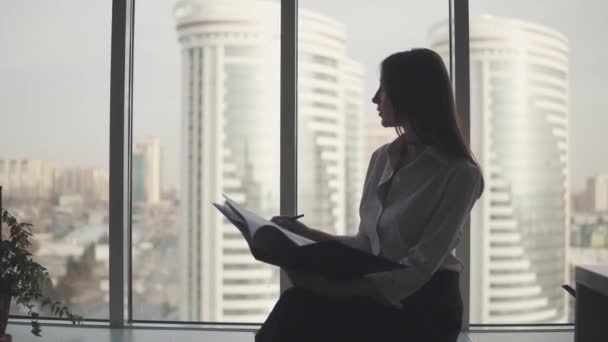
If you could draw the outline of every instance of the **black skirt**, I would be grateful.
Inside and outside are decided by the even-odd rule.
[[[461,328],[463,306],[459,288],[459,273],[450,271],[438,271],[422,288],[402,301],[403,308],[399,309],[385,306],[363,297],[336,298],[320,296],[299,288],[292,287],[282,294],[266,321],[256,335],[256,342],[359,342],[409,341],[456,342]]]

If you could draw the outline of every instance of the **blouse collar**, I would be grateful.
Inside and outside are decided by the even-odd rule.
[[[380,179],[379,186],[381,186],[385,183],[392,177],[395,172],[391,162],[391,158],[398,157],[400,152],[400,146],[404,140],[404,136],[399,136],[385,148],[383,152],[385,155],[385,163],[383,171]],[[433,149],[431,145],[427,145],[418,155],[415,159],[401,169],[408,169],[419,163],[423,159],[425,158],[425,155],[431,153]]]

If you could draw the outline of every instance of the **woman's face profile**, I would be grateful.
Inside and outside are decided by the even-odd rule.
[[[372,99],[372,102],[377,105],[378,114],[381,118],[381,122],[382,126],[387,127],[393,127],[396,125],[395,120],[395,115],[393,107],[391,102],[388,97],[388,95],[381,81],[378,89]]]

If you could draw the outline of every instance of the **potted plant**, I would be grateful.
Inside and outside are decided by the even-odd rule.
[[[51,281],[48,273],[45,268],[33,260],[32,255],[28,250],[31,244],[30,239],[32,235],[32,225],[28,223],[21,223],[12,215],[0,207],[1,222],[0,227],[0,342],[10,341],[10,335],[6,335],[6,329],[11,301],[26,308],[28,315],[31,320],[32,333],[37,336],[41,336],[41,328],[38,322],[39,314],[35,311],[36,306],[41,309],[46,307],[50,308],[51,313],[61,318],[65,317],[75,324],[82,322],[82,318],[70,312],[68,307],[44,294],[45,290],[51,288]],[[9,228],[5,237],[3,237],[2,227],[3,223]]]

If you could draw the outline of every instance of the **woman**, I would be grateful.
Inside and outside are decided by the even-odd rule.
[[[439,55],[429,49],[414,49],[391,55],[382,62],[380,86],[371,101],[377,105],[382,126],[396,128],[398,136],[394,141],[379,148],[372,155],[367,172],[360,207],[360,226],[357,236],[333,236],[284,217],[273,217],[274,222],[314,240],[335,239],[345,244],[398,262],[409,267],[400,270],[376,273],[348,282],[330,282],[320,276],[286,271],[295,285],[283,293],[256,337],[257,342],[274,341],[286,342],[303,341],[456,341],[461,327],[462,305],[459,289],[459,274],[463,266],[451,252],[457,246],[470,210],[483,191],[483,180],[480,170],[459,129],[449,76]]]

